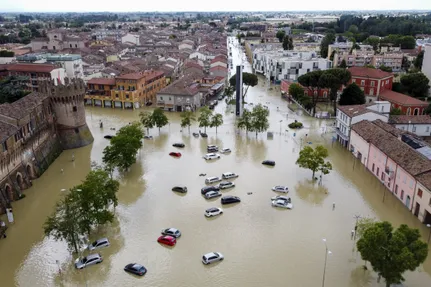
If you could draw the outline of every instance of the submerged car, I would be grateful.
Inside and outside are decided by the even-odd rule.
[[[216,152],[219,150],[218,146],[214,145],[208,145],[207,147],[207,151],[211,153]]]
[[[224,182],[221,182],[216,186],[221,189],[226,189],[235,187],[235,184],[232,182],[226,181],[222,181]]]
[[[142,265],[135,263],[130,263],[124,267],[124,271],[140,276],[142,276],[146,274],[147,273],[147,269]]]
[[[172,192],[173,191],[181,193],[187,193],[187,187],[183,186],[175,186],[172,188]]]
[[[145,139],[153,139],[153,136],[149,135],[145,135],[144,138]]]
[[[211,207],[213,208],[206,209],[205,212],[205,216],[207,217],[211,217],[219,215],[223,213],[223,210],[221,208],[215,207]]]
[[[291,198],[286,196],[284,196],[278,195],[273,197],[272,196],[271,201],[276,200],[285,200],[289,202],[291,202]]]
[[[208,192],[204,195],[206,199],[216,198],[217,197],[222,196],[222,194],[220,192],[216,191],[210,191]]]
[[[109,240],[106,238],[102,238],[93,242],[92,244],[88,245],[88,249],[91,251],[99,248],[106,247],[110,246]]]
[[[277,199],[272,201],[272,206],[274,207],[278,207],[282,208],[291,209],[293,208],[293,204],[287,200],[281,199]]]
[[[221,253],[217,252],[211,252],[204,255],[203,254],[202,260],[203,264],[207,265],[218,261],[222,261],[224,258],[224,257]]]
[[[160,236],[157,241],[159,243],[164,244],[170,246],[175,246],[176,242],[176,238],[172,236],[168,236],[164,235],[165,236]]]
[[[266,160],[262,162],[263,165],[274,166],[275,166],[275,161],[270,160]]]
[[[280,192],[284,193],[288,193],[289,191],[287,186],[283,186],[280,185],[272,187],[272,191]]]
[[[231,149],[227,148],[224,148],[219,152],[223,154],[231,153]]]
[[[201,194],[205,195],[207,193],[211,191],[219,191],[220,189],[216,186],[206,186],[201,189]]]
[[[105,135],[104,138],[107,139],[111,139],[115,136],[111,135]]]
[[[174,228],[168,228],[161,231],[162,236],[163,235],[166,235],[171,236],[177,238],[181,237],[181,233],[178,229]]]
[[[232,172],[226,172],[222,174],[222,178],[224,179],[228,179],[237,178],[239,175]]]
[[[206,178],[205,181],[206,184],[210,184],[214,183],[219,182],[222,180],[220,177],[208,177],[210,178]]]
[[[206,154],[203,158],[206,160],[219,159],[220,159],[220,155],[216,153],[210,153]]]
[[[85,257],[81,258],[77,258],[75,261],[75,267],[78,269],[82,269],[88,266],[101,263],[103,260],[102,256],[100,254],[96,253],[97,254],[91,254]]]
[[[170,152],[169,155],[175,157],[181,157],[181,153],[177,152]]]
[[[201,137],[206,138],[209,136],[205,133],[200,133]]]
[[[185,144],[183,143],[175,143],[174,142],[173,147],[182,148],[186,147],[185,146]]]
[[[224,204],[229,204],[241,202],[240,198],[236,196],[225,196],[221,198],[221,203]]]
[[[192,132],[194,133],[191,134],[195,137],[199,137],[199,133]]]

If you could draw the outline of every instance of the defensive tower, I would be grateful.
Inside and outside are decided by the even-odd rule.
[[[56,129],[63,149],[71,149],[85,146],[93,142],[93,137],[86,123],[85,110],[84,105],[85,85],[82,79],[73,79],[65,78],[63,84],[54,85],[54,81],[43,81],[39,83],[39,92],[49,95],[55,118]]]

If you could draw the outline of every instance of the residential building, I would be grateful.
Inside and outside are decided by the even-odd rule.
[[[431,83],[431,43],[429,44],[424,46],[423,48],[424,52],[424,56],[421,70],[423,74],[425,74],[430,81]]]
[[[298,77],[312,71],[328,69],[332,67],[332,63],[330,60],[319,58],[315,52],[306,52],[286,51],[282,49],[271,49],[270,44],[264,48],[256,48],[253,52],[253,60],[252,67],[255,72],[263,74],[269,81],[278,81],[285,80],[296,81]]]
[[[384,91],[392,89],[393,79],[393,74],[377,69],[362,67],[352,67],[348,69],[351,74],[351,79],[348,84],[355,83],[363,90],[368,103],[376,100],[379,95]]]
[[[31,41],[31,47],[33,52],[38,51],[59,51],[70,48],[77,49],[81,49],[86,47],[86,41],[79,36],[71,35],[70,30],[62,29],[55,29],[47,32],[47,38],[36,38]]]
[[[346,63],[347,67],[363,67],[367,65],[372,65],[372,63],[374,55],[374,51],[369,51],[353,50],[352,52],[348,51],[343,51],[335,52],[333,58],[333,63],[334,67],[338,67],[344,59]]]
[[[55,65],[49,64],[33,64],[15,63],[17,64],[0,65],[0,75],[7,76],[15,75],[20,76],[24,76],[29,79],[28,84],[29,90],[34,91],[38,91],[39,87],[39,81],[53,80],[56,85],[60,83],[64,83],[65,75],[65,70],[62,68]]]
[[[156,93],[166,86],[166,80],[163,72],[159,71],[146,71],[120,75],[114,78],[98,79],[94,78],[89,80],[87,83],[88,92],[85,96],[85,103],[88,105],[126,109],[136,109],[141,107],[144,105],[150,105],[156,101]]]
[[[374,102],[373,104],[355,105],[340,106],[337,108],[336,127],[337,140],[345,147],[349,147],[351,128],[355,123],[362,121],[371,121],[379,119],[384,122],[388,122],[388,117],[390,110],[390,103],[382,101],[383,102]]]
[[[69,78],[83,78],[84,76],[83,66],[82,62],[81,55],[75,54],[67,54],[63,55],[59,54],[60,55],[51,55],[47,56],[46,60],[47,62],[58,63],[61,67],[65,69],[66,75]]]
[[[357,49],[352,49],[354,43],[352,42],[341,42],[337,43],[329,44],[328,48],[328,52],[327,59],[329,59],[333,52],[338,53],[336,54],[342,55],[347,53],[348,54],[352,52]],[[364,51],[373,52],[373,47],[370,45],[359,45],[360,48],[359,51]],[[342,61],[338,62],[341,63],[341,62]]]
[[[399,129],[407,131],[422,137],[431,136],[431,117],[428,115],[391,115],[388,123]]]
[[[430,203],[431,177],[431,148],[419,139],[405,131],[398,130],[390,125],[379,120],[371,122],[369,121],[362,121],[352,126],[351,141],[351,150],[353,155],[358,158],[375,177],[398,199],[416,216],[423,222],[429,224],[431,223],[431,207]]]
[[[387,53],[375,55],[373,56],[371,64],[377,68],[383,66],[391,68],[393,72],[397,72],[401,71],[402,67],[402,62],[404,55],[404,54],[400,52],[398,53]]]
[[[391,90],[386,90],[381,92],[378,98],[381,100],[389,101],[392,108],[396,108],[401,110],[402,114],[407,115],[422,115],[425,111],[429,104],[427,102],[399,93],[395,92]]]
[[[204,105],[205,97],[207,93],[208,89],[202,91],[200,88],[201,86],[198,80],[195,80],[195,78],[190,76],[186,76],[182,78],[175,81],[170,85],[163,89],[157,93],[157,106],[165,110],[172,111],[177,111],[179,112],[189,110],[194,111],[198,108]]]
[[[127,34],[121,37],[121,41],[123,44],[126,43],[130,43],[134,45],[140,45],[140,36],[137,34],[127,33]]]

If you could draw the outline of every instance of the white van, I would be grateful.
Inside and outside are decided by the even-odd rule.
[[[205,182],[206,184],[210,184],[218,182],[222,181],[221,180],[221,178],[219,177],[210,177],[206,179]]]
[[[222,174],[222,179],[226,179],[237,178],[239,175],[232,172],[227,172]]]

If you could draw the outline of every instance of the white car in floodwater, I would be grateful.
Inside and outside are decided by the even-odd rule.
[[[219,152],[223,154],[231,153],[231,149],[227,148],[224,148]]]
[[[210,153],[206,154],[203,158],[206,160],[219,159],[220,159],[220,155],[216,153]]]
[[[282,208],[291,209],[293,208],[293,204],[290,202],[286,200],[282,199],[276,199],[278,200],[273,200],[272,202],[272,206],[274,207],[278,207]]]
[[[276,186],[272,187],[272,190],[277,192],[288,193],[288,191],[289,191],[287,186],[283,186],[279,185],[280,186]]]

